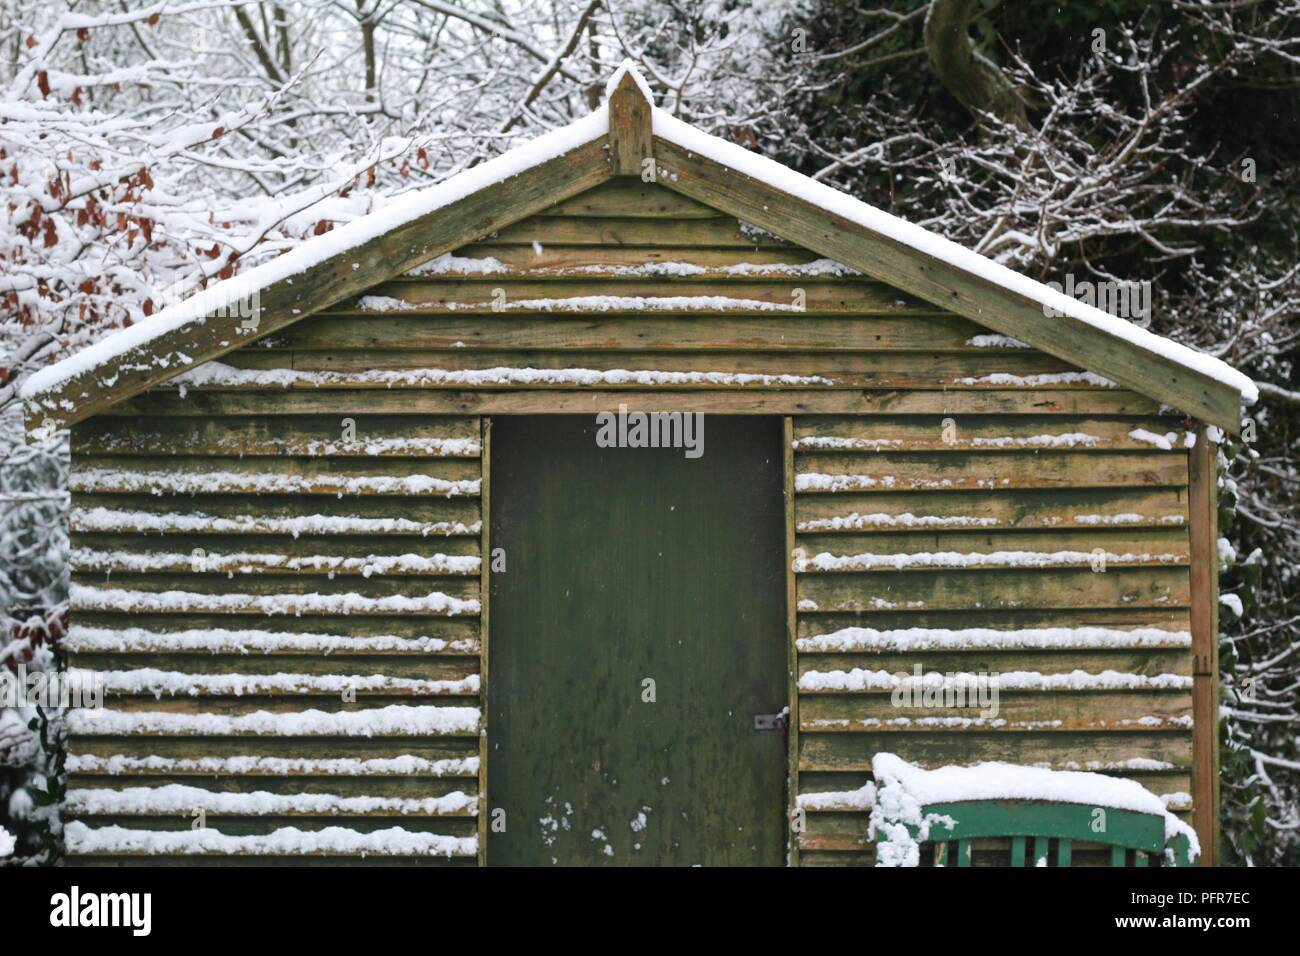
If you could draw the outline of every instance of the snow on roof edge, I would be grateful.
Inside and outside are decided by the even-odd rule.
[[[654,134],[864,227],[1055,310],[1203,374],[1237,390],[1245,404],[1252,405],[1258,400],[1258,388],[1250,377],[1217,358],[1151,332],[1064,294],[926,229],[870,205],[755,152],[702,131],[655,107],[652,111],[652,126]]]
[[[376,237],[599,138],[608,132],[608,110],[604,106],[566,126],[555,129],[437,184],[396,199],[388,205],[294,247],[290,251],[251,270],[222,281],[135,324],[110,335],[64,359],[30,375],[19,393],[29,403],[80,375],[92,371],[188,323],[204,321],[211,314],[226,311],[259,290],[292,277],[334,255],[344,253]],[[183,368],[189,360],[177,355],[177,364]]]
[[[203,322],[208,315],[227,310],[256,291],[300,273],[331,255],[341,254],[373,238],[597,138],[608,131],[608,109],[603,106],[571,124],[549,132],[440,183],[417,192],[321,236],[313,237],[281,256],[206,289],[31,375],[20,389],[23,400],[30,403],[76,377],[104,365],[189,322]],[[1153,333],[1079,301],[925,229],[814,180],[764,156],[690,126],[658,107],[651,109],[654,134],[924,253],[1198,372],[1237,390],[1245,404],[1256,403],[1259,391],[1252,379],[1219,359]],[[652,105],[655,98],[634,63],[626,58],[606,83],[607,96],[625,76],[631,76]],[[179,367],[192,363],[189,356],[173,356]]]

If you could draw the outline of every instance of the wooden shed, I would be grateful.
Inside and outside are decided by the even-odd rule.
[[[866,812],[846,795],[866,784],[877,752],[929,767],[993,760],[1131,776],[1194,824],[1211,863],[1216,829],[1216,429],[1235,433],[1253,384],[1222,363],[1101,312],[654,108],[643,83],[626,65],[611,81],[607,108],[215,286],[36,375],[25,388],[29,429],[71,426],[71,666],[101,675],[107,707],[71,713],[67,845],[73,862],[749,863],[870,864]],[[897,696],[897,674],[1003,675],[996,713]]]

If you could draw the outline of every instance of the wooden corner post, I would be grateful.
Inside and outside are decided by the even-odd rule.
[[[490,627],[489,612],[491,549],[490,532],[491,418],[483,417],[480,421],[480,571],[479,663],[480,687],[479,705],[480,709],[478,803],[479,810],[477,824],[478,851],[477,860],[479,867],[488,865],[487,849],[490,809],[488,805],[488,747],[489,631]]]
[[[1203,425],[1196,429],[1196,443],[1189,451],[1189,489],[1190,611],[1193,663],[1193,824],[1201,844],[1201,866],[1213,866],[1218,864],[1219,816],[1219,760],[1218,719],[1219,697],[1217,499],[1217,448]]]
[[[787,416],[782,420],[785,541],[786,624],[788,672],[788,694],[787,753],[789,785],[786,824],[788,847],[787,862],[790,867],[798,867],[800,863],[800,840],[805,828],[798,819],[799,771],[799,726],[797,582],[794,567],[794,551],[796,544],[794,437],[793,417]],[[796,820],[801,824],[796,829]]]
[[[634,75],[627,71],[609,96],[609,140],[612,171],[615,175],[641,176],[645,159],[653,159],[652,106]]]

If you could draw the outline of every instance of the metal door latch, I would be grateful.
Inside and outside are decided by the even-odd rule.
[[[754,716],[754,731],[763,731],[782,730],[786,729],[788,718],[786,712],[782,712],[773,714],[762,714]]]

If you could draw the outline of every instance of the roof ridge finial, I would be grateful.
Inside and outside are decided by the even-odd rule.
[[[653,100],[643,79],[630,59],[624,61],[607,83],[608,145],[612,173],[622,176],[643,176],[653,161]]]
[[[605,92],[607,101],[625,77],[631,77],[646,99],[653,106],[655,102],[655,98],[641,71],[637,68],[636,61],[630,57],[625,57],[606,83]]]

